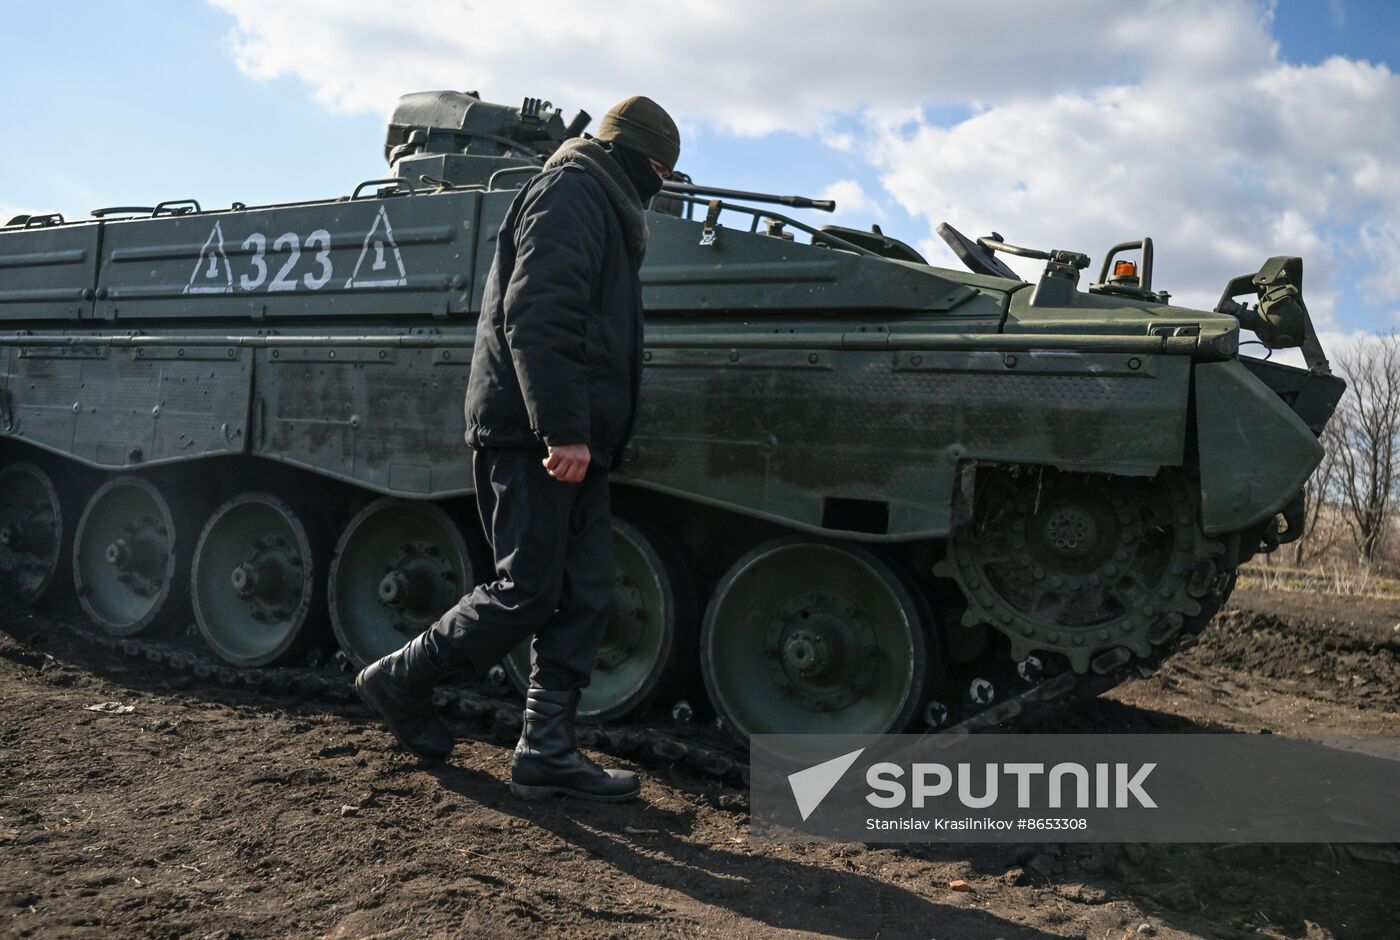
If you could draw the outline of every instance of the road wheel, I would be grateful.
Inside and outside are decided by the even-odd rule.
[[[284,501],[265,493],[245,493],[218,507],[205,527],[194,554],[191,595],[196,622],[202,635],[220,658],[234,665],[253,667],[285,662],[302,649],[312,633],[324,624],[324,593],[320,582],[325,575],[325,548],[312,538],[298,513]]]
[[[598,652],[589,686],[582,691],[578,714],[582,720],[610,721],[647,706],[657,696],[673,688],[673,680],[684,656],[693,649],[694,623],[686,573],[673,549],[664,541],[627,521],[613,519],[614,597],[610,620]],[[530,670],[530,642],[525,641],[506,658],[505,666],[513,682],[523,692],[528,686]]]
[[[465,539],[447,514],[432,504],[385,498],[372,503],[350,521],[339,540],[330,571],[328,598],[332,626],[343,650],[361,667],[395,650],[425,630],[476,584]]]
[[[911,591],[878,555],[857,546],[787,536],[755,548],[732,566],[716,588],[706,612],[701,639],[701,668],[712,703],[725,724],[741,738],[760,733],[882,733],[902,730],[920,706],[929,671],[923,617]]]
[[[122,476],[107,480],[91,497],[75,531],[73,551],[74,584],[83,610],[96,625],[116,636],[146,635],[187,624],[189,567],[197,531],[191,521],[194,514],[185,507],[172,504],[156,484],[142,477]]]
[[[37,604],[66,589],[67,581],[65,574],[69,556],[64,542],[72,533],[65,525],[65,516],[56,481],[44,470],[33,464],[17,462],[0,470],[0,594],[20,604]]]

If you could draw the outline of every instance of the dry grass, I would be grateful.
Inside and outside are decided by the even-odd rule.
[[[1356,536],[1348,524],[1347,514],[1334,504],[1325,504],[1309,521],[1310,529],[1297,544],[1282,547],[1272,555],[1259,555],[1240,569],[1240,586],[1263,590],[1285,592],[1304,591],[1349,597],[1400,598],[1400,541],[1391,531],[1383,532],[1376,561],[1369,565],[1362,561]]]
[[[1334,560],[1329,563],[1319,563],[1309,567],[1288,567],[1277,565],[1254,563],[1244,565],[1240,570],[1239,586],[1279,592],[1304,591],[1350,597],[1367,597],[1400,599],[1400,579],[1380,575],[1373,569]]]

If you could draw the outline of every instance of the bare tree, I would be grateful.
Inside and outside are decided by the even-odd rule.
[[[1394,333],[1354,344],[1340,352],[1336,359],[1350,386],[1333,419],[1337,425],[1338,445],[1336,449],[1338,490],[1347,524],[1362,561],[1369,566],[1380,557],[1388,525],[1395,507],[1396,487],[1400,477],[1400,340]]]
[[[1323,458],[1305,486],[1306,511],[1303,537],[1293,543],[1293,565],[1300,566],[1309,558],[1323,558],[1333,549],[1339,534],[1337,526],[1329,525],[1324,533],[1321,526],[1326,508],[1330,505],[1336,505],[1339,499],[1338,454],[1341,448],[1340,421],[1334,420],[1328,423],[1319,439],[1324,449]]]

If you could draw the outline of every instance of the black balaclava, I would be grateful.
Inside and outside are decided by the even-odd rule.
[[[613,158],[636,190],[644,207],[662,188],[662,180],[651,167],[649,159],[639,151],[615,141],[605,145]]]

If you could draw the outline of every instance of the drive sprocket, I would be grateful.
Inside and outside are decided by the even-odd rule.
[[[1063,654],[1076,672],[1122,665],[1133,656],[1147,658],[1185,622],[1203,612],[1199,599],[1211,590],[1222,545],[1200,534],[1190,487],[1180,472],[1165,470],[1152,479],[1063,472],[1048,468],[998,467],[983,470],[979,477],[972,521],[956,530],[949,542],[948,556],[934,571],[958,581],[968,602],[963,625],[989,624],[1010,638],[1012,655],[1019,660],[1039,651]]]

